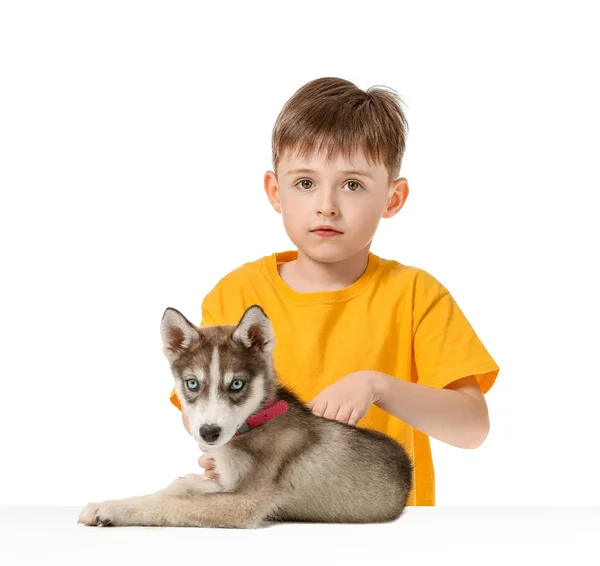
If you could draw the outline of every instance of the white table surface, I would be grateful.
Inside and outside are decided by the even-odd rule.
[[[500,564],[512,566],[523,564],[540,564],[540,559],[569,560],[561,564],[600,565],[600,507],[408,507],[396,522],[383,524],[329,524],[281,523],[253,530],[149,527],[89,527],[76,523],[81,507],[52,507],[0,506],[0,566],[27,564],[128,564],[235,565],[289,564],[346,566],[356,564],[362,566],[405,563],[408,558],[412,564]]]

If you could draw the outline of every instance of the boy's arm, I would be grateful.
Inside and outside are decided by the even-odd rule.
[[[434,387],[402,380],[390,375],[372,370],[367,370],[372,374],[374,392],[377,399],[376,406],[398,418],[415,428],[441,441],[457,447],[466,448],[475,448],[480,446],[486,438],[490,428],[487,404],[475,377],[471,376],[456,381],[443,388]]]

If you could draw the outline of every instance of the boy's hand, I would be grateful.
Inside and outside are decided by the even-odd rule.
[[[218,482],[220,477],[216,469],[215,463],[214,459],[210,457],[206,452],[199,458],[198,463],[201,467],[205,468],[204,475],[208,478],[214,480]]]
[[[184,426],[187,432],[191,435],[190,427],[189,422],[185,414],[182,410],[182,418]]]
[[[305,405],[316,415],[346,423],[353,426],[365,415],[371,405],[378,402],[375,392],[372,374],[367,370],[361,370],[347,375],[324,389],[312,400]]]

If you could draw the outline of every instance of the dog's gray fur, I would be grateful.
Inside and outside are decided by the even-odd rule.
[[[401,444],[378,431],[359,428],[313,414],[290,389],[280,384],[273,366],[274,335],[269,319],[257,304],[246,311],[237,325],[197,328],[175,309],[167,308],[161,322],[163,350],[169,362],[182,408],[190,424],[190,431],[202,450],[214,458],[221,479],[218,483],[199,474],[189,474],[176,480],[164,489],[149,495],[89,504],[82,510],[78,522],[88,525],[126,525],[255,528],[271,521],[295,521],[352,523],[385,522],[397,519],[401,515],[413,484],[413,465]],[[288,401],[288,411],[236,437],[235,432],[245,419],[262,409],[273,393],[276,400]],[[201,435],[209,424],[220,428],[219,437],[209,445]]]

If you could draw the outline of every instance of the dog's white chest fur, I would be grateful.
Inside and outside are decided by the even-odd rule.
[[[220,477],[219,483],[226,492],[233,491],[238,485],[241,479],[251,473],[252,467],[252,460],[250,456],[238,450],[233,450],[227,445],[217,448],[212,448],[207,452],[209,456],[214,459],[216,470]]]

